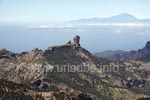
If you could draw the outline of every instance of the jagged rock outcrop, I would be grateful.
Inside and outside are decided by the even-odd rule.
[[[76,35],[73,39],[74,40],[74,44],[76,47],[80,47],[80,36]]]
[[[64,44],[60,45],[52,46],[48,47],[47,51],[46,49],[47,52],[51,50],[51,51],[54,50],[58,49],[69,48],[67,49],[71,48],[75,49],[80,47],[80,38],[77,34],[73,39],[74,42],[72,44],[71,41],[68,42]]]

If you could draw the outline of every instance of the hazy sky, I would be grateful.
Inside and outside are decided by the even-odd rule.
[[[107,17],[115,15],[122,13],[128,13],[133,15],[137,17],[138,18],[150,18],[150,0],[0,0],[0,23],[28,23],[51,22],[62,22],[66,21],[71,20],[82,18],[102,17]]]

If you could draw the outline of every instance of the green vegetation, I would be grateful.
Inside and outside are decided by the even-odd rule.
[[[98,91],[97,92],[96,85],[101,84],[102,84],[102,82],[100,78],[96,77],[89,73],[84,73],[85,76],[91,80],[86,79],[82,79],[80,76],[80,73],[68,73],[70,72],[63,73],[53,72],[49,72],[47,76],[47,81],[50,83],[57,83],[55,84],[62,82],[60,83],[64,83],[66,84],[70,87],[77,90],[82,91],[82,92],[91,94],[97,96],[97,97],[102,99],[103,100],[111,100],[111,97],[110,97],[106,95],[102,95],[102,91],[103,93],[107,87],[108,89],[107,85],[105,83],[102,85],[106,85],[107,86],[103,86],[105,87],[104,90]],[[94,80],[96,80],[95,82],[94,84]],[[110,90],[106,91],[109,92],[109,91]]]
[[[136,100],[150,100],[150,98],[148,97],[146,98],[141,98]]]
[[[25,93],[27,93],[27,90],[37,90],[32,88],[31,88],[28,86],[22,84],[18,84],[8,81],[1,79],[0,80],[0,100],[35,100],[35,98],[39,100],[44,100],[44,99],[43,97],[39,95],[35,95],[34,98],[30,95]]]
[[[54,93],[54,98],[55,96],[56,100],[64,100],[65,96],[64,98],[64,94],[60,93]]]
[[[31,96],[23,94],[24,93],[18,92],[6,92],[0,91],[0,99],[3,100],[34,100]]]
[[[70,49],[72,50],[65,48],[61,48],[63,49],[60,49],[53,51],[50,53],[45,55],[47,59],[46,60],[51,64],[58,64],[59,65],[71,63],[69,64],[76,64],[74,65],[79,64],[87,60],[86,58],[83,58],[79,55],[77,55],[77,51],[79,50]]]

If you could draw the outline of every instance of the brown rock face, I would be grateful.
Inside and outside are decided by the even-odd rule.
[[[78,35],[74,37],[74,43],[79,44],[80,38]]]

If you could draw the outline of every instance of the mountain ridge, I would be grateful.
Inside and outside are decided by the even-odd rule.
[[[141,49],[136,50],[132,50],[128,52],[124,51],[118,52],[120,51],[112,51],[111,54],[109,52],[105,51],[99,53],[95,53],[95,55],[99,56],[97,57],[102,57],[106,59],[108,59],[114,61],[122,61],[131,60],[146,61],[146,62],[150,61],[150,41],[148,41],[145,46],[146,47],[144,47]]]
[[[130,14],[126,13],[123,13],[121,14],[109,17],[103,18],[97,18],[99,17],[91,18],[85,18],[74,20],[68,22],[71,23],[78,23],[76,24],[85,23],[132,23],[130,22],[135,23],[144,23],[148,22],[149,24],[150,20],[150,19],[139,19]]]

